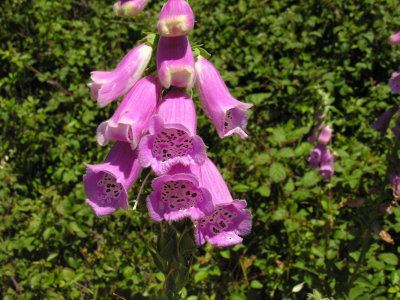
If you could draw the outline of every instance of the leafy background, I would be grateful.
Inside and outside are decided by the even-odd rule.
[[[383,111],[398,103],[387,85],[387,79],[398,66],[399,48],[388,45],[386,37],[400,29],[400,8],[396,0],[341,1],[337,0],[306,1],[272,0],[200,0],[190,2],[196,15],[196,28],[190,35],[191,43],[201,44],[212,54],[211,61],[217,66],[235,98],[254,104],[248,124],[249,139],[243,141],[236,137],[220,140],[210,123],[203,115],[199,115],[199,132],[208,146],[209,154],[219,167],[230,186],[235,198],[246,199],[253,214],[253,230],[241,245],[223,249],[207,245],[198,249],[193,263],[191,281],[181,293],[183,299],[303,299],[315,288],[314,299],[322,298],[318,294],[337,299],[398,299],[400,295],[399,247],[400,211],[395,207],[390,215],[382,214],[381,204],[392,201],[386,174],[388,164],[386,156],[394,140],[391,133],[383,138],[369,126]],[[121,211],[105,218],[96,218],[84,202],[85,197],[81,180],[85,169],[82,162],[99,163],[105,157],[107,150],[96,145],[94,136],[97,125],[111,115],[117,104],[99,110],[86,88],[91,70],[110,69],[148,32],[155,32],[158,12],[164,1],[151,0],[143,13],[132,19],[120,19],[112,13],[112,1],[62,0],[4,0],[0,12],[0,133],[0,295],[5,299],[118,299],[118,295],[127,299],[158,299],[163,287],[163,274],[156,269],[144,243],[154,239],[158,226],[149,220],[142,200],[137,211]],[[336,155],[335,176],[324,182],[314,170],[308,170],[305,159],[313,146],[307,142],[316,109],[325,100],[331,103],[328,117],[334,129],[334,139],[330,146]],[[357,209],[342,204],[362,200],[364,205]],[[134,199],[139,188],[135,185],[130,198]],[[390,161],[391,171],[397,166]]]

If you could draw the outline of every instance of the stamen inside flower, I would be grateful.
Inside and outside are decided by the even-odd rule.
[[[220,233],[224,231],[230,231],[233,227],[233,221],[237,215],[233,208],[227,207],[217,207],[214,211],[210,216],[202,217],[204,218],[199,219],[197,225],[199,226],[207,232],[208,230],[208,234],[215,235]]]
[[[98,194],[96,198],[97,198],[100,205],[103,204],[109,204],[113,202],[119,198],[123,192],[123,188],[121,184],[117,183],[115,178],[109,174],[103,172],[102,177],[98,180],[97,184],[98,188]]]
[[[152,153],[155,158],[163,162],[169,159],[173,158],[187,155],[193,148],[193,138],[188,135],[185,131],[176,129],[163,129],[160,133],[156,135],[153,146]]]
[[[192,182],[185,180],[178,180],[176,181],[171,181],[164,184],[161,190],[161,200],[170,210],[175,211],[187,209],[191,208],[196,206],[196,203],[203,201],[203,195],[201,191],[194,186]]]

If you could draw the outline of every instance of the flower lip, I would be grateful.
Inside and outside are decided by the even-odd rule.
[[[163,175],[155,179],[152,184],[154,192],[148,196],[147,205],[149,209],[150,216],[154,221],[158,222],[164,219],[167,221],[177,221],[184,218],[189,217],[193,219],[197,219],[211,213],[214,208],[212,204],[211,197],[207,189],[200,187],[197,178],[193,174],[187,173],[179,173],[171,175]]]
[[[178,164],[182,164],[186,166],[193,164],[201,164],[204,160],[206,156],[204,143],[201,138],[196,135],[193,135],[183,124],[164,124],[160,116],[156,115],[152,118],[150,129],[150,134],[142,138],[139,145],[139,159],[143,167],[147,167],[151,165],[154,171],[158,175],[166,174],[172,166]]]
[[[87,197],[86,202],[98,216],[103,216],[114,212],[120,208],[128,209],[127,196],[127,192],[138,177],[142,169],[139,164],[137,152],[132,150],[128,142],[117,142],[111,149],[104,162],[104,163],[92,165],[86,164],[87,171],[83,177],[84,187]]]
[[[200,245],[207,241],[211,244],[222,247],[231,246],[242,242],[242,238],[238,235],[246,235],[250,233],[251,229],[251,212],[245,209],[247,204],[245,200],[234,200],[229,204],[220,204],[216,206],[213,213],[200,219],[195,222],[195,231],[196,243]]]
[[[84,181],[92,183],[92,187],[89,187],[89,183],[85,185],[85,191],[87,195],[86,203],[93,209],[98,216],[103,216],[115,212],[119,208],[128,209],[128,204],[126,200],[127,196],[127,192],[120,179],[111,172],[102,168],[99,168],[95,165],[84,164],[88,170],[84,177]],[[98,188],[93,189],[94,183]]]

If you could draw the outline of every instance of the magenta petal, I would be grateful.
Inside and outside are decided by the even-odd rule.
[[[161,86],[155,75],[149,75],[136,83],[121,103],[112,117],[108,120],[100,124],[97,130],[97,142],[102,146],[107,145],[110,140],[116,140],[128,142],[131,144],[132,150],[136,148],[142,135],[148,130],[149,124],[149,120],[155,111],[161,95]]]
[[[253,105],[247,103],[241,102],[232,97],[225,83],[217,70],[209,61],[202,57],[199,57],[195,65],[197,80],[197,86],[201,103],[205,112],[216,128],[219,136],[222,138],[236,133],[242,138],[248,137],[244,130],[246,129],[248,115],[247,110]]]
[[[158,30],[161,36],[172,37],[180,36],[188,34],[192,30],[194,26],[194,15],[189,3],[183,0],[168,0],[161,10],[158,25]]]
[[[123,17],[131,17],[137,14],[143,10],[148,1],[149,0],[120,0],[115,3],[113,8],[116,15]]]
[[[97,216],[102,216],[110,214],[121,208],[128,209],[127,192],[139,175],[142,169],[137,158],[137,152],[132,150],[129,144],[124,142],[117,142],[112,148],[106,158],[104,163],[93,165],[86,165],[87,171],[83,178],[84,186],[87,197],[86,202],[93,210]]]
[[[194,60],[190,44],[186,36],[181,36],[177,37],[161,37],[158,44],[157,53],[157,67],[160,80],[164,88],[169,88],[170,86],[183,87],[189,90],[193,87],[195,79]]]
[[[246,201],[242,200],[233,200],[228,188],[222,176],[214,164],[207,158],[202,165],[193,167],[194,172],[200,180],[200,184],[210,192],[215,209],[211,214],[194,221],[195,223],[195,239],[197,244],[200,245],[206,242],[223,247],[232,245],[243,242],[239,235],[246,235],[250,233],[251,229],[251,212],[245,209],[246,205]]]
[[[144,43],[134,48],[124,57],[115,70],[107,72],[105,71],[95,71],[91,73],[91,78],[93,82],[88,84],[91,90],[92,97],[96,99],[99,106],[102,107],[108,104],[117,98],[121,97],[129,91],[135,83],[139,80],[147,66],[147,65],[150,60],[152,51],[152,47],[148,46]]]
[[[318,137],[318,143],[320,144],[327,145],[328,143],[331,139],[332,135],[332,131],[330,127],[329,126],[325,126],[321,131]]]
[[[310,155],[307,159],[307,160],[309,163],[309,168],[318,168],[321,162],[322,157],[323,155],[326,151],[326,146],[322,144],[317,144],[317,146],[313,149],[311,150]]]
[[[242,243],[243,239],[239,236],[233,232],[223,232],[221,233],[216,235],[212,237],[208,238],[208,243],[212,244],[213,245],[221,247],[225,247],[234,245]]]
[[[393,74],[392,72],[391,78],[389,80],[389,86],[390,86],[393,93],[399,93],[400,91],[400,73],[398,72],[394,72]]]
[[[319,172],[325,180],[332,176],[334,172],[333,168],[334,164],[334,157],[330,151],[328,150],[324,152],[321,159],[321,163],[320,165]]]
[[[139,159],[142,166],[147,167],[151,166],[153,170],[158,176],[167,173],[171,167],[177,164],[181,164],[185,166],[198,164],[202,164],[206,156],[206,152],[204,143],[201,138],[196,135],[196,114],[193,100],[183,92],[178,90],[171,90],[164,98],[159,106],[157,114],[151,118],[149,130],[149,135],[144,136],[141,140],[139,146]]]
[[[390,35],[389,40],[390,44],[395,45],[400,44],[400,32],[397,32],[397,33]]]
[[[147,199],[147,204],[150,216],[154,221],[159,222],[163,220],[170,221],[177,221],[187,217],[194,219],[198,219],[213,212],[214,207],[211,200],[211,196],[208,191],[200,186],[196,176],[190,173],[177,173],[172,175],[164,175],[157,178],[153,181],[152,186],[154,190]]]

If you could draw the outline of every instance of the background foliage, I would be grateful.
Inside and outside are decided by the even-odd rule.
[[[399,247],[400,211],[395,207],[392,215],[381,214],[380,205],[392,199],[385,174],[387,166],[386,155],[394,136],[382,138],[368,127],[379,114],[397,103],[387,85],[387,78],[398,67],[400,50],[387,44],[388,35],[400,30],[400,7],[395,0],[323,0],[319,1],[259,0],[190,1],[196,16],[196,28],[190,36],[192,43],[202,44],[213,56],[209,59],[217,66],[236,98],[254,104],[248,126],[250,137],[245,142],[236,137],[220,140],[210,123],[204,116],[199,117],[199,132],[209,147],[209,154],[221,169],[236,198],[246,199],[253,214],[253,232],[245,238],[243,245],[222,249],[208,245],[197,250],[189,285],[181,292],[183,299],[303,299],[314,289],[324,296],[339,299],[398,299],[400,295]],[[153,241],[159,226],[148,219],[142,197],[138,211],[122,211],[99,220],[86,205],[81,179],[84,172],[83,162],[100,163],[108,150],[95,145],[96,126],[111,115],[117,104],[105,109],[97,108],[86,87],[91,70],[113,68],[122,56],[144,36],[144,32],[154,32],[161,1],[152,0],[142,14],[130,20],[117,18],[112,12],[112,0],[4,0],[0,12],[0,133],[0,296],[6,299],[118,299],[113,293],[129,299],[157,299],[162,291],[163,276],[156,269],[143,241]],[[333,104],[329,116],[334,128],[334,139],[331,148],[337,157],[334,177],[324,182],[315,171],[308,170],[305,159],[313,145],[306,143],[316,108],[325,98]],[[352,208],[339,203],[364,199],[364,207]],[[134,187],[131,198],[135,198],[138,187]],[[321,298],[316,291],[313,299]]]

